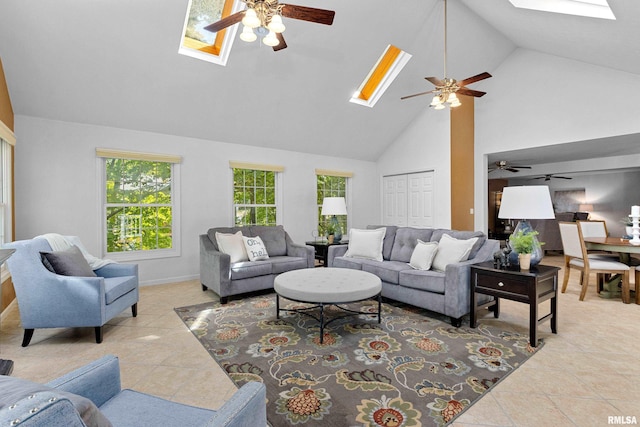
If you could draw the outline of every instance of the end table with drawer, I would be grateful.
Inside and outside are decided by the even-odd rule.
[[[348,240],[342,240],[338,242],[329,243],[328,241],[324,240],[319,240],[315,241],[308,241],[304,243],[309,246],[313,246],[315,251],[315,259],[320,261],[320,265],[325,267],[327,266],[328,250],[329,246],[336,245],[343,245],[348,244]]]
[[[496,268],[493,262],[478,263],[471,266],[470,307],[470,326],[474,329],[477,325],[478,309],[488,307],[493,310],[495,318],[499,317],[500,298],[529,304],[530,308],[529,322],[530,326],[530,343],[532,347],[537,347],[537,325],[549,319],[552,332],[557,334],[557,305],[558,275],[559,267],[540,265],[533,266],[527,271],[520,271],[519,266],[511,266],[505,269]],[[550,300],[550,313],[540,318],[538,311],[540,302]],[[483,304],[477,305],[476,294],[484,294],[494,296],[496,300]]]

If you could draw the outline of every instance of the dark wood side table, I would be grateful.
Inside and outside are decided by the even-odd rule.
[[[8,375],[12,374],[14,362],[11,360],[0,359],[0,375]],[[0,265],[14,253],[16,249],[0,249]],[[0,308],[1,306],[1,295],[0,297]]]
[[[340,242],[328,243],[328,241],[309,241],[305,242],[306,245],[313,246],[315,251],[315,259],[320,261],[322,266],[326,267],[328,258],[328,250],[329,246],[336,245],[341,245],[348,244],[348,241],[342,240]]]
[[[510,267],[506,269],[500,269],[494,266],[493,261],[471,265],[470,308],[470,326],[474,329],[477,325],[478,309],[488,307],[493,309],[495,317],[499,317],[500,298],[530,304],[530,343],[532,347],[537,347],[537,325],[550,319],[552,333],[557,333],[557,306],[558,272],[561,268],[550,266],[540,265],[534,266],[528,271],[520,271],[518,266]],[[538,307],[540,303],[550,299],[550,313],[539,318]],[[495,296],[496,300],[483,304],[477,305],[476,294],[483,294]]]

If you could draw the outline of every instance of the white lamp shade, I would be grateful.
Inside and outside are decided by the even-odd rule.
[[[280,42],[273,31],[269,31],[269,32],[266,37],[263,38],[263,43],[268,46],[273,47],[273,46],[277,46]]]
[[[283,33],[286,28],[283,23],[282,19],[280,15],[275,15],[273,16],[272,16],[271,20],[268,25],[268,29],[276,33]]]
[[[321,213],[322,216],[329,215],[347,215],[346,203],[344,197],[327,197],[323,199],[323,203]]]
[[[513,187],[506,187],[503,189],[501,203],[498,217],[502,219],[554,219],[555,216],[548,186],[515,186]]]
[[[250,9],[247,9],[241,23],[248,27],[253,28],[259,27],[261,24],[260,19],[258,18],[256,13],[254,9],[248,8]]]
[[[246,42],[252,42],[256,40],[257,36],[254,32],[252,28],[247,26],[244,26],[242,32],[240,36],[240,39]]]

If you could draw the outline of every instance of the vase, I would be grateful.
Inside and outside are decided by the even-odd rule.
[[[531,254],[518,254],[518,258],[520,267],[521,270],[525,270],[526,271],[530,269],[531,261]]]
[[[626,226],[625,228],[625,232],[627,236],[633,236],[633,227],[631,226]]]
[[[540,243],[536,236],[533,237],[534,242],[534,246],[533,250],[531,254],[531,258],[530,265],[534,266],[540,263],[544,255],[544,252]],[[516,233],[520,231],[527,232],[534,231],[529,221],[525,220],[521,220],[516,227],[513,233]],[[514,265],[519,264],[518,253],[514,250],[509,253],[509,260],[510,264]]]

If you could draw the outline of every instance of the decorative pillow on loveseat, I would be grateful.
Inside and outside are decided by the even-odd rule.
[[[418,239],[417,244],[414,250],[410,260],[409,265],[413,268],[419,270],[430,270],[434,259],[438,250],[438,242],[424,242]]]
[[[215,237],[220,252],[230,255],[230,262],[233,263],[249,260],[248,255],[244,245],[243,236],[241,231],[237,231],[236,233],[232,234],[216,232]]]
[[[268,252],[262,240],[259,236],[253,237],[243,237],[244,245],[250,261],[265,260],[269,258]]]
[[[446,234],[443,234],[438,244],[438,249],[432,264],[432,269],[440,271],[445,271],[446,265],[467,260],[472,249],[478,238],[476,237],[464,240],[459,240]]]
[[[378,261],[383,261],[382,248],[383,250],[383,242],[387,228],[383,227],[374,230],[368,229],[351,229],[349,232],[349,238],[348,249],[344,256],[347,257],[371,259]]]
[[[75,245],[70,248],[62,251],[40,252],[42,261],[46,268],[55,273],[61,275],[83,277],[96,277],[96,275],[92,269],[79,248]]]

